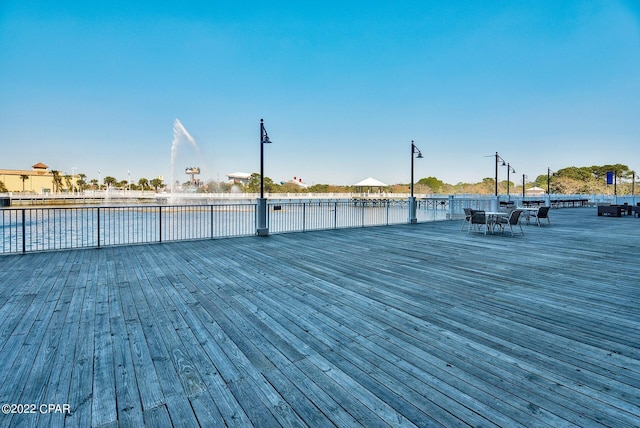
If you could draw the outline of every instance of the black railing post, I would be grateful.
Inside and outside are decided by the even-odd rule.
[[[100,229],[101,225],[100,216],[100,207],[98,207],[97,210],[97,247],[100,248],[101,248],[101,233]]]
[[[389,216],[390,202],[387,202],[386,207],[386,224],[388,227],[389,223]]]
[[[159,206],[159,241],[161,244],[162,240],[162,206]]]
[[[214,237],[214,206],[212,205],[210,205],[210,238],[213,239]]]
[[[303,216],[302,214],[303,219],[303,223],[302,228],[303,232],[306,231],[306,202],[303,202]]]
[[[26,211],[23,207],[22,212],[22,254],[26,253]]]

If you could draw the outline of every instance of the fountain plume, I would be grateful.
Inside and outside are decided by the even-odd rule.
[[[173,139],[171,149],[171,180],[170,191],[172,195],[174,192],[174,166],[177,153],[177,148],[180,143],[185,140],[189,142],[193,146],[196,151],[199,159],[200,157],[200,152],[195,140],[189,133],[177,117],[174,121],[173,130]]]

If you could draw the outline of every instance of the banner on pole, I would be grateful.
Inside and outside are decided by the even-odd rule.
[[[607,180],[607,185],[613,184],[613,173],[612,171],[608,171],[606,174]]]

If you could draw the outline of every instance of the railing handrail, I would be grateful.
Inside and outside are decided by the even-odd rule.
[[[243,236],[257,235],[257,204],[255,200],[224,201],[209,204],[196,203],[164,204],[53,206],[28,206],[0,208],[0,254],[54,250],[70,248],[101,248],[106,246]],[[297,232],[302,231],[410,223],[409,198],[368,198],[354,197],[351,193],[348,198],[267,198],[267,224],[273,233]],[[497,207],[502,198],[490,197],[450,197],[417,197],[417,222],[462,218],[465,208],[490,210]]]

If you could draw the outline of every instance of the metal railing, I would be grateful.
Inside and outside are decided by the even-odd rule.
[[[281,202],[277,201],[270,201],[268,205],[268,222],[271,233],[300,232],[315,230],[377,226],[408,223],[408,200],[365,200],[353,199],[351,200],[318,200]],[[418,202],[417,218],[420,222],[448,219],[447,209],[442,206],[427,206],[429,204]]]
[[[52,250],[138,244],[170,241],[207,239],[223,237],[248,236],[255,234],[255,204],[155,206],[77,207],[35,208],[10,208],[0,210],[0,253],[20,253]]]
[[[203,205],[141,205],[60,207],[29,207],[0,209],[0,254],[80,248],[98,248],[107,246],[155,243],[170,241],[208,239],[256,235],[257,222],[256,203],[252,201]],[[370,199],[353,198],[336,200],[269,200],[267,218],[270,233],[302,232],[314,230],[377,226],[407,223],[409,214],[408,200],[399,199]],[[419,200],[416,214],[418,222],[435,221],[463,217],[463,207],[486,209],[493,203],[490,199],[462,198],[423,198]]]

